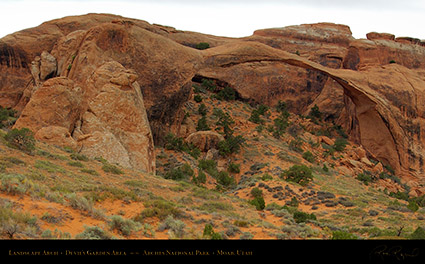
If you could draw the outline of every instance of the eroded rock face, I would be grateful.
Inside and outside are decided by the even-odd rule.
[[[237,91],[239,97],[250,102],[274,105],[280,100],[288,102],[290,111],[305,115],[313,105],[317,104],[327,120],[331,120],[345,128],[353,141],[361,144],[368,155],[393,167],[400,176],[415,183],[424,178],[425,135],[424,131],[425,48],[422,42],[414,38],[396,38],[392,34],[369,33],[366,39],[354,39],[348,26],[323,23],[259,30],[252,36],[240,39],[224,38],[177,30],[170,27],[151,25],[147,22],[110,15],[91,14],[85,16],[69,17],[44,23],[38,27],[7,36],[0,41],[0,66],[3,74],[0,80],[0,105],[24,111],[15,126],[27,126],[40,132],[40,138],[48,138],[45,132],[50,130],[62,140],[70,137],[55,127],[64,127],[87,155],[103,155],[125,166],[137,166],[150,172],[154,169],[153,142],[160,144],[162,139],[168,132],[189,131],[182,122],[184,115],[181,109],[192,93],[191,81],[194,76],[211,78],[229,85]],[[193,48],[197,42],[209,42],[212,48],[200,51]],[[42,104],[49,104],[48,111],[42,108]],[[57,60],[55,69],[52,57]]]
[[[73,130],[75,122],[80,118],[82,108],[81,110],[82,96],[83,92],[81,87],[75,85],[73,81],[65,77],[59,77],[50,79],[43,83],[43,85],[35,91],[30,100],[23,110],[14,127],[19,128],[27,127],[35,133],[43,127],[54,126],[64,127],[71,133]]]
[[[140,88],[136,81],[137,77],[133,72],[125,69],[122,65],[115,61],[111,61],[104,64],[97,69],[89,80],[87,86],[91,92],[89,98],[85,98],[88,102],[88,106],[87,110],[82,117],[80,127],[78,128],[81,133],[78,138],[78,141],[81,145],[81,152],[86,155],[92,157],[97,157],[101,156],[106,159],[120,164],[125,167],[134,168],[150,172],[155,172],[154,151],[153,140]]]

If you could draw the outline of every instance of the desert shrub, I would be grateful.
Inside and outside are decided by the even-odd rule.
[[[390,60],[389,63],[392,64],[396,63],[396,61],[394,60]]]
[[[409,196],[407,192],[403,192],[397,191],[396,193],[394,192],[390,192],[389,196],[402,200],[408,201],[409,200]]]
[[[35,141],[33,132],[29,129],[28,128],[16,129],[17,128],[10,130],[5,136],[5,140],[6,140],[9,147],[15,148],[27,153],[32,153],[35,149]]]
[[[89,158],[86,156],[82,154],[76,153],[72,153],[71,155],[70,153],[70,158],[74,160],[81,161],[89,161]]]
[[[264,124],[265,121],[262,118],[261,120],[261,116],[262,116],[266,115],[269,109],[269,107],[265,105],[261,104],[257,106],[257,108],[252,110],[250,118],[248,120],[254,123],[259,124]]]
[[[294,151],[300,153],[303,151],[302,147],[303,143],[302,139],[298,137],[294,138],[296,139],[290,141],[289,145],[289,149]]]
[[[299,211],[295,211],[293,215],[293,217],[296,223],[301,223],[306,222],[310,220],[317,220],[316,216],[312,213],[313,214],[309,214],[304,212]]]
[[[145,209],[142,210],[141,213],[134,218],[135,221],[143,222],[145,218],[149,218],[156,217],[160,220],[164,220],[165,219],[170,215],[174,217],[175,218],[183,218],[185,217],[185,213],[178,208],[171,202],[163,200],[151,200],[153,201],[148,201],[144,203]]]
[[[216,88],[216,86],[213,80],[204,78],[205,79],[202,79],[201,87],[204,88],[209,91],[214,92]]]
[[[337,138],[334,143],[333,148],[337,151],[342,152],[345,148],[348,143],[346,139],[341,137],[339,138]]]
[[[368,185],[376,180],[376,178],[371,172],[367,171],[363,171],[363,173],[359,173],[356,178],[358,180],[362,182],[366,185]]]
[[[16,119],[15,117],[16,111],[12,109],[2,108],[4,107],[0,106],[0,128],[2,128],[6,126],[11,125]]]
[[[115,165],[107,163],[104,163],[102,167],[102,170],[105,172],[119,175],[120,174],[124,174],[124,173],[120,168]]]
[[[220,100],[222,100],[231,101],[236,99],[236,91],[232,88],[229,86],[227,86],[222,89],[224,90],[220,90],[215,97]]]
[[[187,144],[189,143],[184,142],[183,138],[175,136],[174,134],[170,133],[168,133],[165,138],[165,143],[164,147],[169,150],[173,150],[183,152],[185,152],[189,154],[196,159],[200,156],[201,151],[196,147],[192,144]]]
[[[315,162],[315,158],[313,154],[309,151],[307,151],[303,153],[302,157],[306,160],[311,163],[314,163]]]
[[[68,204],[73,208],[87,213],[91,216],[98,219],[102,219],[104,218],[104,214],[99,210],[95,208],[94,209],[94,204],[92,199],[88,199],[84,197],[80,196],[78,196],[74,193],[72,193],[65,196],[68,201]]]
[[[216,179],[218,184],[219,184],[226,188],[234,186],[236,183],[235,179],[226,172],[224,171],[220,171],[222,172],[219,172]]]
[[[84,168],[80,170],[81,172],[89,174],[95,176],[99,176],[99,173],[96,171],[92,169],[88,169]]]
[[[64,168],[59,165],[56,164],[49,161],[43,160],[36,160],[34,164],[35,169],[36,168],[45,170],[51,173],[65,173],[66,171]]]
[[[415,211],[419,210],[419,207],[417,203],[413,200],[409,200],[409,202],[407,206],[407,208],[413,212],[417,212]]]
[[[250,193],[254,198],[259,197],[263,197],[263,193],[262,190],[257,187],[254,188],[250,190],[252,191]]]
[[[171,238],[183,238],[185,234],[185,227],[186,227],[185,223],[180,220],[174,219],[173,215],[170,215],[165,218],[163,222],[159,225],[158,230],[159,231],[169,230],[169,234]]]
[[[265,201],[263,197],[255,197],[254,199],[249,201],[250,204],[255,206],[257,210],[262,211],[260,210],[264,210],[265,206]]]
[[[283,117],[282,115],[273,120],[273,132],[272,130],[273,137],[277,138],[278,139],[284,134],[286,130],[289,125],[289,123],[287,119],[287,117]]]
[[[198,185],[201,184],[205,184],[206,182],[206,174],[201,170],[198,171],[198,176],[193,175],[192,182]]]
[[[195,48],[199,50],[204,50],[210,48],[210,47],[209,43],[203,42],[199,42],[201,43],[196,44]]]
[[[213,227],[211,224],[206,224],[204,228],[203,234],[203,238],[214,240],[221,240],[222,238],[221,234],[214,232]]]
[[[286,180],[287,181],[295,182],[303,186],[305,186],[313,179],[312,170],[308,167],[304,165],[293,165],[293,166],[281,173],[280,177]]]
[[[130,236],[133,231],[137,231],[140,227],[140,224],[130,219],[125,219],[121,216],[117,215],[112,215],[114,216],[111,216],[108,222],[109,227],[113,230],[117,231],[121,234],[125,236]]]
[[[214,177],[216,177],[218,174],[217,164],[216,161],[212,160],[199,160],[198,163],[198,167],[202,170],[206,171],[209,174]]]
[[[417,229],[411,234],[409,238],[415,240],[425,240],[425,229],[421,227],[417,227]]]
[[[354,234],[350,233],[346,231],[341,231],[340,230],[332,232],[332,236],[331,239],[334,240],[356,240],[359,238]]]
[[[228,172],[233,173],[240,173],[240,164],[236,164],[232,162],[232,163],[229,164],[227,170]]]
[[[177,180],[186,180],[193,176],[194,174],[194,172],[188,163],[185,164],[177,168],[174,168],[167,172],[164,178],[168,179]]]
[[[205,104],[203,102],[198,108],[198,113],[203,116],[207,116],[206,115],[208,111]]]
[[[322,113],[320,111],[318,106],[316,105],[314,105],[311,109],[309,114],[308,117],[309,118],[314,122],[321,121],[322,119]]]
[[[195,94],[194,97],[194,101],[198,103],[202,102],[203,99],[201,95],[197,94]]]
[[[198,121],[197,123],[196,130],[199,131],[206,131],[211,130],[209,126],[208,125],[207,121],[206,116],[202,116]]]
[[[229,114],[222,111],[223,110],[218,110],[213,114],[216,115],[218,117],[218,121],[216,123],[217,127],[218,125],[218,130],[221,130],[222,128],[222,133],[223,133],[225,138],[229,137],[233,135],[233,131],[231,127],[235,122]]]
[[[108,240],[113,239],[112,235],[111,235],[99,227],[97,226],[92,226],[88,227],[86,226],[84,231],[81,233],[76,235],[75,238],[77,239],[81,239],[100,240]]]
[[[219,153],[222,156],[226,156],[234,153],[238,153],[239,152],[242,145],[245,141],[245,139],[240,135],[236,136],[230,135],[228,137],[218,143],[218,147]]]
[[[69,166],[77,167],[82,168],[85,166],[79,161],[71,161],[67,163]]]

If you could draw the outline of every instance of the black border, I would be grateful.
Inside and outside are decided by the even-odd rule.
[[[101,258],[109,258],[116,259],[123,258],[127,259],[132,258],[136,260],[152,260],[165,257],[178,259],[183,258],[215,258],[222,259],[226,258],[239,259],[271,259],[289,262],[306,263],[310,261],[322,261],[340,263],[352,262],[369,263],[425,263],[425,240],[218,240],[214,241],[210,240],[112,240],[108,241],[84,240],[0,240],[0,259],[5,260],[17,261],[28,258],[56,260],[62,258],[75,260],[85,258],[95,260]]]

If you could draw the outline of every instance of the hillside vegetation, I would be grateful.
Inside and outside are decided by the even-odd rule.
[[[262,105],[251,105],[243,101],[231,87],[223,87],[209,79],[193,82],[191,98],[184,106],[185,117],[181,125],[196,131],[210,131],[222,136],[221,140],[205,149],[173,134],[167,135],[163,146],[156,146],[156,173],[148,173],[123,168],[116,164],[111,164],[101,157],[91,159],[70,149],[52,146],[34,140],[30,130],[11,130],[16,112],[5,113],[0,138],[0,234],[2,239],[112,239],[116,238],[147,239],[375,239],[386,238],[397,239],[424,238],[425,197],[408,197],[408,187],[395,176],[393,170],[377,161],[369,160],[362,147],[350,142],[342,128],[321,118],[321,110],[315,105],[307,117],[287,112],[285,101],[272,108]]]

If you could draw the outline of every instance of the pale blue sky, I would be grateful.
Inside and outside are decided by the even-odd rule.
[[[218,0],[214,1],[200,0],[123,0],[119,1],[109,0],[104,1],[96,0],[0,0],[0,8],[3,12],[0,18],[0,37],[27,28],[36,26],[46,21],[71,15],[78,15],[90,13],[110,13],[143,20],[152,23],[167,25],[182,30],[187,30],[216,35],[236,37],[249,36],[257,29],[288,26],[306,23],[330,22],[349,25],[355,38],[364,38],[366,33],[374,31],[391,33],[397,36],[407,36],[425,39],[425,31],[423,22],[425,11],[425,0],[417,0],[320,0]]]

